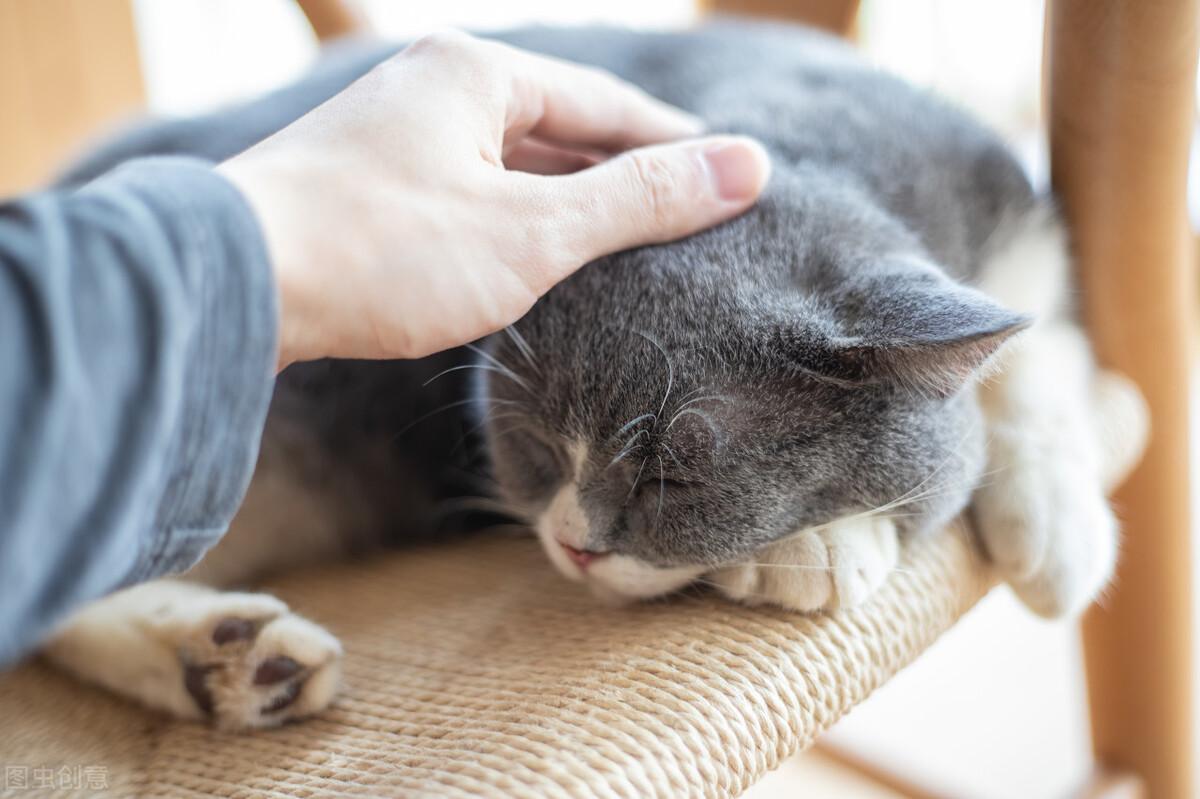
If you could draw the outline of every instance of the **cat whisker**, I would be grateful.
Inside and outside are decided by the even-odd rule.
[[[654,338],[645,332],[635,330],[634,332],[653,345],[662,355],[666,363],[668,371],[668,376],[667,385],[661,405],[657,415],[659,418],[663,414],[671,392],[674,382],[674,368],[671,360],[665,348]]]
[[[953,485],[949,483],[935,484],[927,489],[926,487],[958,453],[952,453],[945,460],[931,471],[928,475],[907,491],[894,499],[870,511],[874,513],[908,505],[936,495],[949,489]]]
[[[442,370],[421,384],[423,388],[445,375],[455,372],[474,369],[493,372],[509,378],[513,377],[512,373],[508,370],[501,369],[487,364],[462,364]],[[528,386],[524,387],[528,390]]]
[[[528,429],[528,425],[524,423],[519,423],[503,429],[498,429],[493,432],[493,437],[496,439],[502,438],[513,433],[524,429]]]
[[[964,443],[977,429],[977,424],[974,424],[964,432],[958,443],[942,461],[914,486],[896,498],[882,505],[842,519],[856,519],[915,503],[938,495],[944,492],[961,487],[951,484],[941,484],[923,492],[922,489],[950,463],[956,458],[962,458],[961,450]]]
[[[687,408],[693,405],[704,401],[717,400],[727,402],[731,402],[732,398],[726,395],[707,395],[694,398],[682,403],[677,407],[675,416]]]
[[[799,571],[812,571],[831,572],[835,570],[835,567],[829,566],[806,564],[769,563],[753,562],[741,562],[733,565],[738,566],[752,566],[758,568],[766,568],[787,569]],[[887,570],[888,573],[913,574],[918,573],[914,570],[908,569],[901,567],[892,567]]]
[[[399,430],[393,438],[394,442],[414,427],[432,417],[436,415],[451,409],[477,403],[486,403],[512,405],[525,406],[521,401],[490,398],[466,398],[447,403],[420,416]]]
[[[509,517],[522,523],[529,524],[529,520],[520,513],[503,502],[492,497],[478,496],[464,496],[439,502],[436,507],[438,516],[442,518],[462,512],[477,511],[497,514]]]
[[[467,430],[459,439],[451,450],[451,455],[455,454],[472,435],[478,432],[488,424],[492,422],[501,421],[507,419],[524,418],[528,415],[523,412],[510,412],[493,415],[495,408],[488,410],[480,421]]]
[[[657,509],[653,529],[657,531],[662,512],[665,487],[665,476],[664,463],[661,455],[656,455],[660,468],[660,487],[657,505]]]
[[[531,388],[527,382],[508,366],[504,364],[492,355],[481,348],[473,344],[466,344],[465,347],[478,355],[486,359],[500,371],[500,373],[507,377],[529,393],[533,393]]]
[[[705,386],[700,386],[680,396],[679,401],[683,402],[703,391],[708,387]]]
[[[606,470],[614,466],[634,451],[637,447],[631,447],[622,450],[614,457],[606,467]]]
[[[905,515],[920,515],[918,514],[891,514],[881,509],[869,509],[858,513],[839,517],[825,523],[802,528],[779,538],[775,540],[772,544],[784,543],[809,534],[823,531],[842,523],[876,516],[888,519]]]
[[[649,459],[648,455],[641,463],[633,481],[631,488],[626,497],[626,503],[631,498],[638,487],[640,483],[642,473],[646,464]]]
[[[695,408],[688,408],[676,414],[666,428],[664,432],[668,432],[674,424],[681,418],[688,415],[693,415],[705,422],[713,436],[714,439],[720,439],[719,429],[711,417],[705,412]]]
[[[985,485],[988,483],[982,482],[982,479],[996,476],[1012,470],[1015,466],[1014,464],[1007,464],[980,473],[979,477],[981,481],[978,485]]]
[[[628,440],[625,443],[617,454],[606,467],[606,470],[617,464],[637,448],[634,442],[643,435],[649,435],[648,431],[644,429],[638,431]]]
[[[764,600],[777,607],[781,607],[778,597],[764,592],[748,592],[739,598]],[[692,585],[702,585],[721,590],[725,588],[720,583],[702,577],[694,579]],[[799,565],[790,568],[798,570],[813,570],[828,573],[833,571],[832,567]],[[915,571],[898,567],[893,567],[884,572],[888,574],[902,574],[907,575],[916,574]],[[739,565],[753,565],[757,566],[773,564],[735,564]]]
[[[537,361],[534,353],[528,342],[520,332],[516,329],[515,325],[511,325],[505,328],[505,332],[520,352],[527,363],[540,375],[542,371]]]
[[[836,524],[872,517],[893,518],[902,518],[920,516],[920,513],[892,513],[898,509],[957,490],[962,486],[953,481],[937,484],[921,490],[954,454],[948,458],[915,486],[896,498],[882,505],[856,513],[840,517],[823,524],[804,528],[779,539],[779,542],[790,540],[805,534],[830,528]]]
[[[647,412],[636,417],[627,422],[610,437],[615,438],[623,434],[641,422],[649,419],[653,421],[657,420],[657,415],[651,412]]]
[[[857,513],[838,517],[828,522],[803,528],[777,539],[774,543],[786,542],[807,534],[826,530],[836,525],[862,519],[876,517],[888,519],[918,517],[923,515],[919,512],[905,513],[890,512],[922,500],[937,496],[940,489],[936,488],[925,493],[893,501],[875,508],[870,508]]]
[[[990,484],[988,481],[977,480],[968,480],[964,478],[959,480],[950,480],[932,485],[917,493],[899,498],[882,506],[877,510],[888,510],[907,506],[919,502],[944,496],[968,488],[973,491]],[[1004,470],[999,469],[989,474],[996,474]]]
[[[664,442],[660,442],[660,446],[665,450],[678,467],[683,468],[683,466],[679,459],[671,447]]]

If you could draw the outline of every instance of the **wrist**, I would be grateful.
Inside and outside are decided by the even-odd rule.
[[[298,196],[283,186],[270,166],[242,156],[220,164],[216,170],[239,190],[254,213],[267,250],[275,285],[277,314],[277,369],[281,370],[293,362],[320,357],[322,348],[313,338],[315,326],[304,323],[304,317],[311,307],[303,278],[307,270],[302,257],[303,246],[301,242],[305,226],[298,216],[300,212]]]

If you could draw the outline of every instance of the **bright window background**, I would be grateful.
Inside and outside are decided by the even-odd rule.
[[[869,749],[901,771],[940,776],[949,795],[1038,798],[1066,795],[1090,768],[1077,633],[1073,626],[1040,622],[1020,608],[1005,589],[989,597],[919,661],[843,721],[833,734]],[[1042,10],[1039,0],[866,0],[860,26],[861,46],[869,58],[972,109],[1012,140],[1036,177],[1045,170],[1038,130]],[[261,92],[301,74],[318,50],[305,21],[291,0],[137,0],[136,9],[150,108],[160,114],[192,113]],[[362,6],[379,34],[401,40],[447,25],[484,30],[529,23],[570,24],[600,22],[638,27],[679,27],[696,21],[693,0],[607,0],[601,3],[565,3],[560,0],[440,0],[436,3],[397,3],[386,0],[363,0]]]
[[[873,60],[917,82],[964,101],[1004,130],[1031,125],[1036,119],[1042,9],[1039,0],[909,0],[903,3],[865,2],[861,28],[863,48]],[[301,12],[291,0],[171,0],[135,0],[150,107],[159,113],[189,113],[266,90],[300,74],[318,50]],[[551,0],[441,0],[437,3],[398,3],[387,0],[359,0],[374,29],[385,37],[405,39],[447,26],[486,31],[525,24],[573,25],[603,23],[642,28],[681,27],[697,20],[695,0],[608,0],[592,3]]]

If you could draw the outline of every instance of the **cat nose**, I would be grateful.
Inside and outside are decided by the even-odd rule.
[[[599,558],[603,557],[608,553],[576,548],[560,541],[559,543],[571,561],[582,570],[586,571],[590,564]]]

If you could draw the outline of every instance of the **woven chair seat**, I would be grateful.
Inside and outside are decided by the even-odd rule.
[[[115,796],[371,796],[734,797],[800,749],[919,654],[984,594],[993,582],[966,532],[953,528],[911,547],[881,592],[864,608],[811,617],[769,608],[745,608],[703,591],[625,608],[606,607],[553,572],[533,540],[506,538],[482,539],[287,575],[266,588],[339,636],[346,648],[342,693],[331,708],[313,719],[272,730],[235,734],[165,718],[63,676],[36,660],[0,677],[0,756],[4,763],[39,768],[85,768]]]

